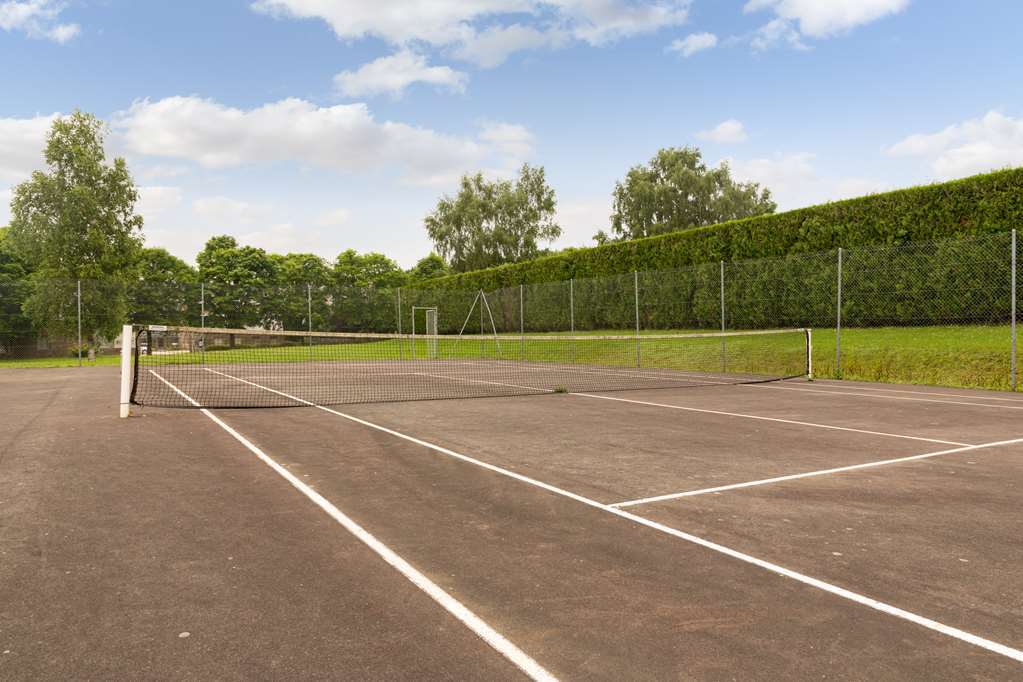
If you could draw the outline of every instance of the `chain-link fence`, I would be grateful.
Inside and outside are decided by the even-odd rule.
[[[148,282],[127,284],[91,281],[26,280],[0,283],[0,364],[44,358],[96,363],[116,351],[116,330],[122,322],[200,327],[424,334],[428,315],[435,314],[439,334],[500,335],[551,333],[635,333],[696,330],[749,330],[791,327],[813,327],[815,374],[823,377],[1017,390],[1016,295],[1020,272],[1016,231],[966,239],[863,247],[833,251],[549,283],[526,284],[487,292],[420,288],[385,289],[303,284],[266,287]]]

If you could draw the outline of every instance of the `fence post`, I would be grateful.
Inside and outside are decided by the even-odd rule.
[[[199,342],[200,344],[200,360],[201,364],[204,364],[205,357],[204,353],[205,349],[205,332],[206,324],[205,320],[206,316],[205,303],[205,286],[204,282],[201,282],[201,296],[200,301],[201,311],[201,318],[200,325],[202,332]]]
[[[485,322],[484,315],[484,304],[482,299],[483,295],[483,291],[481,288],[480,293],[480,357],[482,360],[485,356],[484,337]]]
[[[1011,335],[1012,339],[1011,356],[1011,387],[1013,391],[1017,391],[1017,376],[1018,372],[1017,359],[1017,330],[1016,328],[1017,318],[1017,232],[1014,228],[1011,235]]]
[[[635,322],[636,344],[636,364],[637,368],[641,367],[640,323],[639,296],[639,288],[638,271],[634,271],[634,288],[635,310]]]
[[[77,346],[78,366],[82,367],[82,352],[81,317],[81,281],[77,279]]]
[[[725,279],[725,269],[724,260],[719,261],[720,275],[720,328],[721,332],[725,332],[726,328]],[[722,373],[727,372],[727,359],[726,340],[722,337],[721,346],[721,361]]]
[[[311,283],[307,283],[307,324],[309,333],[312,334],[313,329],[312,318],[312,310],[311,287]],[[311,344],[311,337],[310,342]]]
[[[575,337],[574,314],[574,277],[569,280],[570,286],[570,332],[571,336]],[[576,359],[576,340],[571,340],[571,361],[574,363]]]
[[[839,246],[837,260],[837,285],[836,308],[836,345],[835,378],[842,379],[841,360],[841,328],[842,306],[843,266],[843,249]]]
[[[520,359],[524,359],[525,356],[524,349],[525,340],[524,342],[524,287],[521,283],[519,286],[520,310]]]
[[[397,327],[399,354],[399,359],[404,359],[404,341],[401,337],[402,333],[401,294],[401,289],[399,286],[396,291],[396,298],[397,318],[396,316]],[[413,326],[414,324],[414,312],[413,314]],[[414,353],[414,348],[410,352]]]

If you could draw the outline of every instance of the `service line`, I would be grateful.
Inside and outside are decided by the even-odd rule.
[[[877,461],[758,480],[689,491],[667,494],[610,504],[609,506],[619,508],[628,507],[731,490],[758,486],[806,478],[834,474],[931,458],[945,455],[1001,446],[1022,443],[1023,438],[1014,439],[969,446],[910,456]]]
[[[392,567],[533,680],[556,681],[554,676],[502,635],[396,553],[363,528],[329,501],[295,476],[263,451],[207,409],[201,407],[199,411],[219,426],[336,521],[349,532]],[[154,371],[148,370],[156,377],[193,405],[199,407],[196,401]],[[237,378],[212,369],[207,370],[237,380]],[[312,404],[298,398],[292,398],[301,403]]]
[[[648,528],[705,548],[880,612],[884,613],[1017,661],[1023,663],[1023,651],[939,622],[889,604],[708,540],[591,499],[435,444],[360,418],[215,370],[209,370],[226,377],[291,399],[353,422],[445,455],[578,502]],[[216,418],[204,410],[212,418]]]

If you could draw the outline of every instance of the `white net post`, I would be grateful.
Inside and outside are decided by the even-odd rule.
[[[570,333],[574,338],[575,334],[574,303],[574,278],[569,280],[569,292],[570,314]],[[576,342],[573,340],[571,347],[571,360],[574,364],[576,357]]]
[[[132,378],[132,355],[133,329],[131,325],[123,325],[121,339],[121,364],[119,414],[120,418],[126,418],[130,416],[130,405]]]

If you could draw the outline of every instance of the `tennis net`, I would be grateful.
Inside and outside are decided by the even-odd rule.
[[[619,336],[477,336],[278,332],[259,330],[147,326],[132,329],[131,403],[144,406],[226,408],[279,407],[593,391],[606,391],[765,382],[810,374],[811,331],[803,329],[697,334]]]

